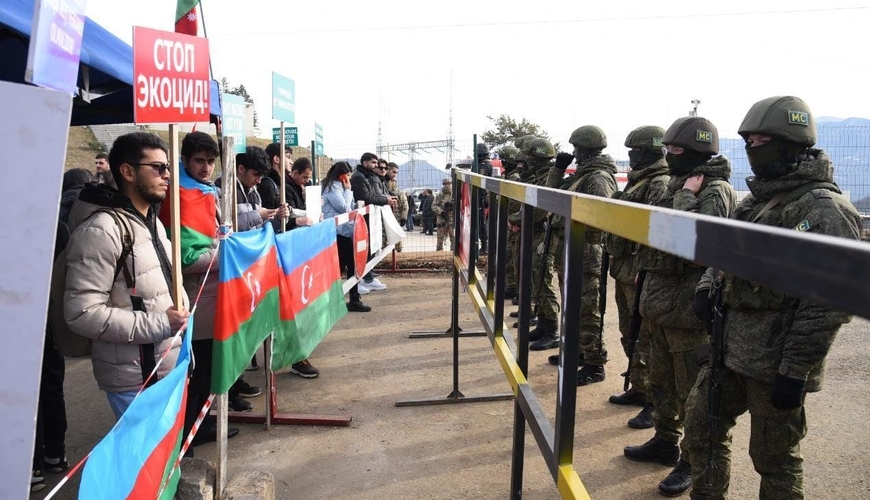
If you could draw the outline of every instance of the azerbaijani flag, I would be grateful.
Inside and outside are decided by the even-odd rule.
[[[182,33],[197,37],[198,31],[198,17],[196,11],[196,6],[200,0],[178,0],[175,17],[175,33]]]
[[[181,253],[182,267],[187,267],[196,262],[199,257],[210,249],[218,230],[217,208],[218,190],[212,185],[201,183],[189,176],[184,167],[180,166],[180,177],[179,181],[180,195]],[[170,209],[169,196],[166,201],[162,203],[159,216],[165,227],[171,240]]]
[[[301,227],[276,236],[276,243],[282,274],[280,285],[281,299],[281,308],[280,312],[281,326],[275,333],[274,339],[272,369],[277,370],[307,358],[340,318],[347,314],[338,259],[335,226],[330,221],[309,227]]]
[[[221,242],[218,291],[214,335],[212,378],[212,392],[219,394],[225,393],[246,368],[259,346],[279,325],[279,285],[280,273],[276,254],[275,237],[271,224],[265,224],[261,229],[233,233]]]
[[[180,475],[180,469],[175,468],[183,439],[183,428],[186,403],[193,320],[192,316],[184,335],[176,366],[169,374],[139,394],[133,401],[116,425],[93,450],[83,470],[79,491],[79,498],[93,500],[116,500],[120,499],[153,500],[170,500],[174,497]]]

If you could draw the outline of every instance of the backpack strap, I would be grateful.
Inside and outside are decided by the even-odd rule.
[[[132,229],[128,217],[118,210],[109,208],[100,208],[95,212],[100,212],[105,213],[111,216],[120,230],[121,236],[122,251],[116,263],[115,272],[113,277],[113,281],[117,279],[118,275],[123,272],[124,277],[127,288],[135,291],[135,256],[133,250],[134,241]],[[131,261],[132,273],[127,264],[127,257],[131,256]]]

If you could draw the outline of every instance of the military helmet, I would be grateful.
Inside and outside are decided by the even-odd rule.
[[[443,178],[442,181],[442,185],[448,185],[452,184],[452,182],[451,178]]]
[[[568,142],[582,149],[602,149],[607,147],[606,135],[602,129],[593,125],[587,125],[574,130]]]
[[[517,163],[517,156],[519,153],[519,149],[511,145],[506,145],[498,150],[499,157],[504,161],[508,163],[513,164]]]
[[[663,138],[666,132],[662,127],[650,125],[644,125],[633,130],[627,135],[624,146],[631,149],[638,148],[659,152],[663,146]]]
[[[555,150],[551,142],[538,136],[525,143],[521,151],[526,156],[541,159],[550,159],[555,157]]]
[[[677,146],[703,153],[717,154],[719,150],[719,136],[717,128],[710,121],[705,118],[694,116],[680,117],[671,125],[665,133],[662,142],[663,144]]]
[[[525,144],[527,142],[532,139],[536,138],[536,136],[532,135],[526,135],[515,139],[514,144],[514,145],[518,150],[522,151]]]
[[[480,161],[491,158],[490,157],[489,149],[485,143],[476,143],[476,151],[478,160]]]
[[[807,146],[813,146],[817,139],[817,130],[813,116],[807,104],[801,99],[791,96],[773,96],[757,102],[749,109],[737,132],[745,139],[752,133],[764,134]]]

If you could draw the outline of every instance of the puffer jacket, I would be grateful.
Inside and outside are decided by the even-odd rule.
[[[170,338],[175,332],[171,331],[166,310],[174,305],[170,294],[171,266],[168,256],[170,245],[163,227],[157,220],[154,209],[145,217],[134,208],[128,198],[104,186],[88,185],[83,190],[78,201],[72,207],[68,222],[73,230],[67,250],[67,272],[64,299],[64,316],[71,330],[92,340],[91,354],[94,374],[100,388],[108,392],[136,391],[144,381],[142,365],[143,355],[153,347],[155,361],[171,349],[158,371],[159,376],[165,376],[175,365],[179,346],[172,347]],[[122,272],[115,277],[116,263],[122,252],[121,230],[110,214],[94,213],[100,207],[117,208],[130,222],[134,243],[132,255],[127,258],[127,267],[135,277],[136,294],[144,300],[145,312],[134,311],[131,302],[131,291],[127,288]],[[184,306],[189,307],[186,294],[182,298]]]
[[[647,320],[665,326],[687,330],[695,330],[695,334],[667,339],[674,352],[687,351],[707,343],[707,336],[702,322],[694,315],[691,306],[697,284],[705,268],[692,262],[655,249],[644,247],[639,255],[640,269],[648,271],[641,297],[640,314]],[[736,206],[736,194],[729,182],[731,171],[729,160],[723,156],[718,156],[696,167],[686,175],[671,177],[668,186],[668,194],[659,200],[657,206],[718,217],[730,217]],[[687,179],[702,173],[706,178],[697,194],[682,187]]]
[[[345,189],[340,181],[332,181],[329,185],[324,187],[322,194],[322,212],[324,220],[349,212],[353,210],[353,194],[351,190]],[[346,223],[338,225],[336,230],[338,235],[353,238],[354,228],[354,223],[351,221]]]
[[[772,383],[777,373],[795,379],[806,380],[808,393],[821,390],[826,356],[842,324],[852,320],[849,315],[809,301],[796,298],[733,275],[725,275],[723,302],[727,309],[725,324],[725,364],[732,370],[759,381]],[[843,195],[833,179],[833,166],[825,151],[814,149],[800,163],[797,170],[776,179],[765,180],[749,176],[747,183],[752,194],[743,199],[734,214],[734,219],[772,226],[856,240],[860,238],[862,222],[857,210]],[[699,290],[709,289],[713,273],[709,270],[699,284]],[[779,196],[778,203],[762,213],[764,206],[775,196]]]
[[[388,197],[389,195],[383,183],[378,175],[359,164],[351,177],[351,187],[356,201],[363,201],[367,205],[387,205],[389,201]]]

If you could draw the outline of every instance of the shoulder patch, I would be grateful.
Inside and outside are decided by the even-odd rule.
[[[825,189],[818,189],[811,191],[815,199],[830,199],[832,198],[831,193],[829,190]]]
[[[655,137],[653,138],[652,139],[652,146],[655,147],[663,147],[663,143],[662,142],[663,138],[659,137]]]
[[[810,126],[809,125],[809,117],[808,113],[800,111],[794,111],[788,110],[788,123],[792,125],[798,125],[806,127]]]
[[[796,226],[795,226],[794,230],[800,232],[804,232],[808,231],[812,227],[810,223],[807,219],[805,219]]]
[[[711,132],[702,130],[696,130],[696,142],[712,143],[713,138]]]

